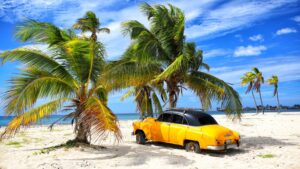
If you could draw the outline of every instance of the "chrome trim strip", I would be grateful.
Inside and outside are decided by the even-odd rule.
[[[225,150],[225,145],[221,145],[223,146],[207,146],[207,149],[212,150]],[[226,149],[234,148],[238,148],[238,145],[236,144],[228,144],[227,146],[226,144]]]

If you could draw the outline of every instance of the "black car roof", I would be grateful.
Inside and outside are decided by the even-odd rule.
[[[189,125],[196,126],[200,125],[199,124],[199,118],[210,119],[212,119],[217,125],[217,123],[213,117],[209,114],[204,112],[204,110],[200,109],[181,108],[172,108],[174,109],[169,109],[165,110],[163,114],[166,113],[175,114],[183,116],[187,119]]]
[[[172,109],[168,109],[164,112],[167,113],[173,113],[183,115],[183,114],[187,114],[201,116],[201,115],[203,116],[210,115],[206,113],[205,113],[203,109],[199,109],[183,108],[174,108]]]

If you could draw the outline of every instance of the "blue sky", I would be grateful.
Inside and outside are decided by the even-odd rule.
[[[282,105],[300,104],[300,5],[299,0],[253,0],[249,1],[205,0],[192,0],[186,1],[175,0],[171,1],[146,1],[151,4],[163,3],[164,4],[171,3],[184,11],[186,16],[186,31],[187,41],[193,41],[197,43],[198,48],[204,50],[204,59],[211,67],[210,73],[228,82],[232,83],[234,88],[239,92],[244,106],[253,106],[253,101],[250,95],[244,95],[245,87],[240,87],[240,77],[253,67],[258,67],[263,73],[265,80],[274,74],[278,75],[280,81],[279,86],[279,94]],[[46,46],[35,44],[23,44],[14,38],[14,30],[16,25],[26,18],[30,18],[38,20],[51,22],[63,28],[68,28],[75,22],[77,18],[82,17],[86,11],[91,10],[97,14],[103,26],[110,28],[111,33],[98,35],[100,40],[105,43],[109,60],[117,59],[124,51],[129,44],[129,39],[121,34],[120,23],[127,20],[138,20],[147,26],[147,20],[139,10],[139,4],[143,2],[138,0],[113,0],[101,1],[87,0],[83,1],[67,0],[0,0],[0,52],[19,47],[30,47],[44,49]],[[109,105],[116,113],[126,113],[135,111],[135,105],[132,98],[126,100],[122,102],[119,99],[125,91],[110,94]],[[7,80],[13,76],[21,65],[15,62],[0,66],[0,92],[3,93],[7,88]],[[190,91],[185,91],[178,104],[179,107],[200,107],[199,99]],[[262,88],[262,96],[265,104],[276,105],[276,99],[272,97],[273,87],[266,84]],[[218,104],[214,102],[214,109]],[[2,111],[0,107],[0,115]]]

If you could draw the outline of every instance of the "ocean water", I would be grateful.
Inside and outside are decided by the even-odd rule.
[[[36,125],[49,125],[56,121],[62,117],[64,116],[62,115],[51,115],[51,116],[44,118],[36,123]],[[138,113],[128,113],[126,114],[116,114],[118,118],[118,120],[138,120],[140,117]],[[4,126],[8,125],[10,121],[15,117],[12,116],[0,116],[0,126]],[[62,120],[55,124],[71,124],[71,119],[67,119],[63,121]],[[207,112],[212,115],[216,115],[221,114],[219,115],[225,114],[224,112],[212,111]],[[300,112],[300,110],[282,110],[282,113],[287,112]],[[255,111],[251,111],[253,112],[244,112],[247,113],[255,113]],[[264,112],[267,113],[269,112]]]

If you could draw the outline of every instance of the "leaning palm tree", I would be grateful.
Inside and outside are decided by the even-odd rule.
[[[255,96],[254,97],[253,85],[255,82],[255,74],[252,72],[249,72],[245,73],[243,77],[241,79],[241,85],[243,86],[248,85],[247,88],[246,92],[245,92],[246,94],[250,92],[251,91],[254,102],[256,109],[256,113],[258,113],[258,108]]]
[[[103,59],[104,51],[104,47],[88,39],[77,37],[75,33],[71,30],[62,30],[52,24],[44,22],[39,22],[32,20],[28,20],[17,28],[16,37],[24,42],[31,42],[48,45],[48,51],[46,52],[35,49],[19,48],[9,51],[0,54],[0,58],[3,63],[10,61],[21,61],[25,66],[21,69],[19,74],[14,77],[9,81],[10,85],[4,96],[6,106],[4,111],[9,115],[15,115],[14,119],[9,123],[1,137],[2,138],[10,136],[17,132],[21,126],[27,126],[35,123],[41,119],[50,115],[56,112],[67,111],[67,115],[60,119],[72,118],[76,135],[75,141],[89,144],[91,135],[94,139],[99,139],[111,132],[120,140],[121,136],[116,117],[107,105],[107,90],[105,86],[99,83],[101,76],[99,76],[103,70],[105,63]],[[40,98],[48,101],[40,105],[36,104]]]
[[[270,77],[267,81],[267,82],[269,85],[273,85],[274,87],[274,91],[273,96],[276,96],[277,98],[277,109],[279,113],[280,111],[280,105],[278,93],[278,76],[274,75],[271,76],[273,77]]]
[[[261,85],[262,84],[264,83],[264,78],[262,74],[262,72],[260,72],[258,68],[254,67],[253,69],[252,67],[253,74],[254,72],[255,79],[254,86],[253,86],[256,91],[257,92],[259,93],[261,104],[263,113],[264,115],[264,107],[262,98],[261,93],[261,89],[260,91]]]
[[[102,32],[110,33],[110,31],[109,29],[104,27],[105,28],[100,28],[101,24],[95,13],[91,11],[87,11],[83,18],[79,18],[75,24],[73,26],[74,29],[79,29],[83,32],[81,33],[90,32],[91,32],[91,38],[95,43],[97,40],[97,33]]]
[[[152,82],[153,83],[164,83],[167,88],[169,103],[170,108],[176,107],[179,95],[183,89],[187,87],[194,91],[200,99],[203,107],[208,108],[211,106],[211,100],[216,100],[221,101],[221,106],[229,114],[235,113],[239,117],[241,110],[241,104],[238,93],[228,84],[222,80],[199,69],[209,67],[203,61],[202,50],[196,50],[196,45],[193,43],[186,43],[184,34],[185,19],[183,12],[178,8],[171,5],[166,6],[160,5],[156,5],[152,6],[146,3],[141,5],[142,12],[146,15],[150,23],[150,30],[141,23],[135,20],[129,21],[123,23],[124,33],[132,38],[132,47],[134,51],[134,55],[131,57],[137,57],[136,60],[145,60],[158,62],[160,65],[161,73],[157,74]]]

